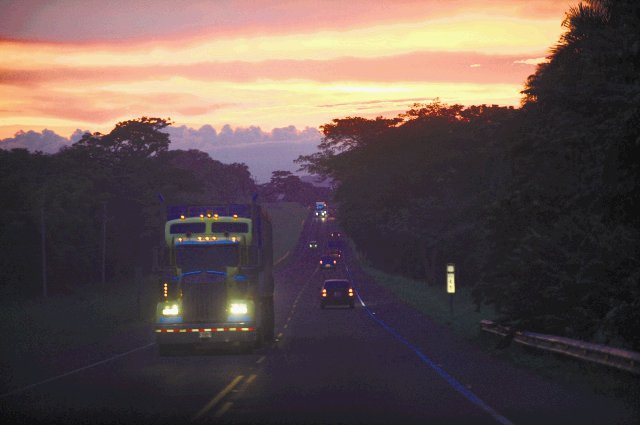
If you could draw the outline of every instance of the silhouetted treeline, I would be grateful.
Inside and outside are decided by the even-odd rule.
[[[74,286],[98,281],[102,278],[103,224],[106,224],[106,279],[132,279],[134,267],[151,268],[153,247],[162,244],[166,205],[182,203],[247,202],[256,191],[256,186],[245,164],[223,164],[198,150],[168,150],[170,139],[161,130],[169,124],[168,120],[144,117],[120,123],[108,134],[85,134],[80,141],[54,155],[32,154],[22,149],[8,151],[0,150],[0,202],[4,218],[0,222],[0,285],[21,295],[39,294],[42,284],[41,228],[45,228],[45,242],[47,279],[50,292],[71,291]]]
[[[634,0],[590,1],[569,10],[563,24],[567,29],[547,59],[525,83],[522,109],[483,105],[466,107],[439,103],[419,104],[395,119],[347,117],[322,126],[324,137],[318,153],[297,159],[309,171],[332,177],[339,184],[335,196],[340,205],[339,220],[365,256],[381,269],[425,279],[431,284],[444,285],[445,263],[456,262],[460,285],[472,286],[477,305],[493,304],[504,322],[521,328],[640,348],[640,247],[639,242],[640,168],[640,6]]]
[[[288,201],[297,202],[303,205],[308,206],[313,205],[315,201],[322,200],[326,200],[330,198],[330,189],[327,187],[319,187],[307,182],[302,181],[299,176],[295,175],[289,171],[280,170],[272,171],[272,177],[269,182],[259,186],[259,193],[262,199],[268,201]]]

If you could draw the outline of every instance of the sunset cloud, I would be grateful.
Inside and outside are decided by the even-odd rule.
[[[218,131],[210,125],[194,128],[183,125],[168,127],[162,130],[170,135],[170,149],[198,149],[209,154],[212,158],[227,163],[246,163],[254,177],[261,183],[269,181],[272,170],[284,170],[295,172],[298,167],[292,162],[300,155],[306,155],[314,152],[322,136],[316,128],[297,129],[294,125],[267,131],[255,126],[234,128],[228,125],[224,126]],[[76,129],[69,138],[63,137],[48,129],[40,131],[19,131],[12,137],[0,139],[0,149],[9,150],[19,148],[53,154],[79,140],[88,131]]]
[[[209,124],[219,129],[228,124],[233,128],[295,128],[317,127],[335,118],[356,113],[373,116],[406,110],[411,104],[401,99],[439,99],[449,103],[518,105],[523,84],[559,37],[565,7],[554,0],[527,2],[512,0],[453,0],[449,2],[430,0],[382,1],[371,4],[368,0],[334,1],[235,0],[231,2],[156,0],[150,8],[147,2],[133,0],[104,2],[95,0],[46,2],[26,0],[5,5],[0,21],[0,138],[12,136],[18,129],[49,128],[67,135],[79,127],[106,132],[117,122],[141,116],[171,117],[175,122],[197,128]]]
[[[517,64],[536,65],[541,63],[545,63],[549,61],[546,57],[537,57],[539,58],[523,59],[517,60],[512,63]]]

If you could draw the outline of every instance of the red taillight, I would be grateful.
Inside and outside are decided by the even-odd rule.
[[[333,264],[337,264],[337,261],[335,260],[333,260]]]
[[[319,263],[322,264],[322,260],[320,260]]]

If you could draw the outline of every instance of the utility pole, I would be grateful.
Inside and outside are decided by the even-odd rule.
[[[48,294],[47,281],[46,258],[46,241],[45,232],[46,228],[45,225],[44,204],[44,200],[41,206],[41,245],[42,267],[42,280],[43,288],[42,286],[43,293],[43,297],[47,298]]]
[[[105,277],[106,265],[106,201],[102,201],[103,210],[102,219],[102,253],[101,276],[101,283],[105,285],[106,275]]]

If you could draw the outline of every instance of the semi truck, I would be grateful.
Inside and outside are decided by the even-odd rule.
[[[234,204],[194,206],[175,206],[167,208],[167,218],[164,231],[166,265],[160,279],[159,298],[156,310],[155,332],[157,345],[161,355],[172,353],[181,347],[192,345],[212,345],[218,343],[257,347],[274,338],[274,294],[272,228],[269,217],[255,201],[250,204]]]

